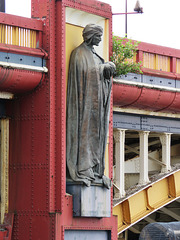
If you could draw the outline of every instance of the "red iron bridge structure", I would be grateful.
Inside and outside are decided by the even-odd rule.
[[[66,188],[66,94],[67,76],[69,56],[71,51],[81,39],[76,40],[77,34],[81,31],[85,24],[90,22],[97,23],[103,26],[105,35],[102,41],[106,51],[101,53],[107,61],[112,51],[112,11],[109,5],[99,1],[91,0],[31,0],[32,17],[28,18],[0,13],[0,137],[0,149],[1,153],[0,164],[0,214],[1,218],[0,231],[0,239],[15,240],[43,240],[96,239],[100,240],[137,239],[141,231],[148,223],[180,221],[180,75],[180,50],[144,43],[139,44],[136,58],[137,62],[142,61],[142,74],[129,74],[114,78],[111,102],[110,123],[106,155],[106,165],[105,174],[114,182],[110,192],[110,217],[94,217],[74,216],[73,196],[67,193]]]

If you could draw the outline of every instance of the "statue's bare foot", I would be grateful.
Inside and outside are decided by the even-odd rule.
[[[112,183],[110,179],[104,175],[103,176],[102,178],[103,184],[106,188],[110,189],[112,185]]]
[[[86,179],[83,179],[84,184],[88,187],[90,187],[91,183],[92,182]]]

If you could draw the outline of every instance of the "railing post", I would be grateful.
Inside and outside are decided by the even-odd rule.
[[[176,57],[172,57],[171,60],[170,64],[170,68],[171,72],[176,73]]]
[[[125,191],[124,174],[124,158],[125,140],[125,133],[126,129],[117,129],[114,131],[115,147],[115,159],[116,167],[115,174],[116,178],[115,179],[115,183],[117,187],[120,190],[115,190],[115,198],[121,198],[125,196]]]
[[[162,146],[162,161],[165,165],[166,166],[162,166],[161,173],[166,173],[170,171],[171,171],[171,166],[170,157],[171,153],[170,155],[171,149],[171,133],[164,133],[160,135],[160,139]]]
[[[143,51],[139,50],[137,51],[136,60],[137,64],[138,62],[142,62],[142,66],[143,64]]]
[[[148,171],[148,139],[149,131],[141,131],[140,133],[139,131],[140,141],[140,170],[139,183],[140,185],[144,185],[148,183],[149,182]]]

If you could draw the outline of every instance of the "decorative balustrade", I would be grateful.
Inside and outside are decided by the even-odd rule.
[[[37,45],[36,40],[36,31],[28,29],[16,27],[10,26],[4,24],[0,24],[0,43],[15,45],[21,46],[25,47],[36,48]]]
[[[8,14],[4,13],[0,13],[0,71],[1,75],[0,80],[1,80],[0,89],[1,92],[5,92],[7,97],[9,98],[9,93],[13,94],[25,92],[30,91],[39,85],[45,78],[45,74],[48,70],[46,67],[46,60],[48,55],[42,48],[43,21],[41,20],[27,18]]]
[[[161,46],[156,45],[143,42],[139,44],[136,59],[136,61],[141,61],[142,63],[142,69],[145,74],[152,74],[155,76],[163,76],[167,78],[180,79],[180,50]]]
[[[18,46],[32,48],[42,47],[42,40],[43,22],[39,20],[26,18],[12,15],[3,13],[0,13],[0,43],[3,44],[17,45]]]

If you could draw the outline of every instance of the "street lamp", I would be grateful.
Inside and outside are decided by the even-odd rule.
[[[0,0],[0,12],[5,12],[5,0]]]
[[[127,0],[125,0],[125,13],[113,13],[113,15],[125,15],[125,37],[127,37],[127,15],[130,14],[136,14],[143,13],[143,9],[140,5],[140,4],[139,0],[137,0],[136,4],[134,8],[134,12],[127,12]]]

